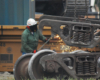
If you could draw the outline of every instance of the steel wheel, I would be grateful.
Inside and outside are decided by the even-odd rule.
[[[14,69],[14,74],[15,80],[30,80],[30,78],[28,74],[28,65],[29,61],[33,54],[34,53],[29,53],[24,55],[23,55],[20,57],[18,59],[15,64]]]
[[[46,49],[44,50],[38,51],[37,53],[32,56],[29,62],[28,68],[28,72],[30,77],[32,80],[35,79],[42,79],[44,77],[48,77],[46,76],[50,75],[52,74],[49,74],[44,71],[43,70],[43,69],[40,63],[39,62],[41,57],[45,55],[55,53],[55,52],[51,50]],[[49,75],[47,75],[47,74],[48,74]]]

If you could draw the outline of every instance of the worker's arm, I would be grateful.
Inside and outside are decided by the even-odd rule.
[[[27,51],[30,52],[34,51],[33,50],[33,49],[27,45],[27,40],[28,34],[23,33],[21,39],[23,48]]]
[[[48,39],[46,37],[41,34],[39,30],[38,31],[39,35],[39,39],[43,41],[46,41]]]

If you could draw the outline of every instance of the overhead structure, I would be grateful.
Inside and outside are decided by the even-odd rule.
[[[98,13],[96,11],[94,7],[95,7],[94,3],[95,5],[95,0],[42,0],[44,1],[40,0],[36,0],[36,12],[40,12],[48,15],[52,15],[63,16],[72,17],[76,16],[77,17],[81,15],[85,15],[89,14],[90,15],[98,15]]]
[[[31,18],[35,19],[35,0],[29,0],[29,18]]]

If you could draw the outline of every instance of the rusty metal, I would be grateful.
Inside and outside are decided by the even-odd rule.
[[[49,75],[51,74],[46,72],[45,71],[39,62],[41,57],[44,57],[42,56],[46,55],[54,53],[57,53],[51,50],[45,49],[40,51],[39,51],[35,54],[33,55],[29,62],[28,68],[28,72],[31,79],[31,80],[36,79],[42,79],[44,77],[48,77],[53,76],[53,74]]]
[[[75,51],[71,53],[67,52],[66,52],[62,54],[58,54],[55,52],[51,50],[46,49],[44,50],[39,51],[35,54],[24,58],[15,64],[15,78],[17,78],[17,80],[21,79],[20,76],[24,79],[28,79],[28,78],[32,80],[35,79],[42,79],[43,77],[50,78],[60,77],[60,79],[62,78],[66,79],[70,76],[73,78],[78,78],[76,79],[85,78],[91,78],[89,77],[95,78],[99,78],[100,76],[100,53],[91,53],[83,51]],[[40,32],[42,33],[43,27],[46,26],[51,27],[51,32],[52,32],[51,36],[58,34],[61,38],[68,46],[72,46],[92,48],[96,46],[100,43],[100,35],[95,34],[95,30],[96,32],[100,26],[100,21],[94,20],[86,19],[83,17],[78,15],[83,14],[83,16],[86,12],[88,15],[88,8],[89,8],[88,4],[89,0],[82,0],[77,2],[77,0],[66,0],[67,5],[65,6],[67,7],[66,10],[64,10],[67,14],[65,15],[73,16],[73,13],[74,13],[74,18],[58,16],[43,16],[40,18],[39,27]],[[56,0],[55,1],[52,5],[51,8],[52,10],[52,8],[56,2]],[[62,6],[62,1],[60,0],[57,1],[61,3],[60,7],[61,6]],[[61,13],[60,13],[56,15],[61,15]],[[50,5],[52,2],[53,1],[50,1]],[[75,9],[74,12],[73,12],[73,9]],[[32,58],[30,59],[31,56],[32,56]],[[78,18],[75,17],[78,16]],[[23,63],[23,65],[20,64]],[[60,8],[63,9],[62,7]],[[64,27],[61,26],[63,25]],[[29,61],[29,66],[28,64]],[[85,3],[83,3],[84,1]],[[86,3],[86,5],[84,4]],[[69,3],[70,2],[72,3]],[[74,7],[75,5],[75,8]]]
[[[66,10],[65,8],[66,12],[66,16],[73,17],[74,17],[74,19],[80,15],[86,15],[84,14],[89,13],[88,8],[90,11],[90,7],[89,4],[90,6],[90,1],[88,0],[65,0],[67,1],[66,4]]]
[[[74,13],[74,19],[76,22],[76,11],[77,7],[76,4],[77,0],[75,0],[75,4]]]
[[[74,18],[73,17],[69,17],[59,16],[45,15],[44,15],[39,18],[39,22],[44,19],[50,19],[55,20],[68,21],[74,21]],[[83,22],[96,24],[100,24],[100,20],[96,19],[88,19],[90,18],[85,19],[84,16],[78,16],[80,17],[76,18],[76,21],[79,22]]]
[[[48,61],[54,61],[54,63],[58,63],[56,64],[60,65],[58,69],[61,68],[63,68],[65,72],[69,74],[68,75],[74,78],[78,78],[76,79],[81,78],[91,78],[89,77],[94,78],[99,78],[100,76],[100,67],[96,66],[99,64],[97,62],[100,56],[100,55],[99,51],[98,53],[91,53],[87,52],[89,53],[83,51],[77,52],[78,51],[71,53],[57,54],[52,54],[43,56],[40,60],[42,67],[43,65],[47,66],[49,65],[45,63]],[[71,64],[72,65],[70,65],[66,63],[65,62],[64,58],[70,58]],[[43,67],[44,69],[47,67]]]
[[[58,34],[65,43],[70,46],[84,47],[91,48],[95,47],[99,42],[100,41],[100,37],[99,36],[95,36],[94,33],[94,31],[98,28],[100,28],[100,25],[99,24],[95,24],[83,22],[66,21],[56,20],[48,19],[44,19],[40,21],[39,25],[39,29],[41,32],[42,34],[43,27],[46,26],[51,27],[51,30],[52,34],[50,35],[53,35]],[[68,36],[65,36],[60,28],[62,26],[60,25],[65,25],[66,27],[67,29],[68,27],[69,32]]]
[[[88,18],[88,7],[87,0],[85,0],[86,8],[86,15],[87,17],[85,18]]]
[[[46,65],[45,63],[46,67],[46,71],[51,73],[52,72],[58,73],[58,69],[60,66],[55,62],[51,60],[50,61],[46,61]]]
[[[14,76],[15,80],[28,80],[26,79],[31,80],[28,73],[28,64],[30,59],[33,54],[34,53],[30,53],[23,55],[20,57],[19,57],[14,66]]]
[[[54,56],[52,56],[52,60],[45,60],[48,59],[46,58],[44,59],[45,56],[49,56],[50,54],[50,59],[51,57],[50,53],[51,54],[57,55],[57,53],[51,50],[45,49],[40,51],[39,51],[35,54],[33,55],[29,62],[28,68],[28,72],[30,76],[30,77],[32,80],[35,79],[41,79],[45,77],[46,78],[60,78],[58,79],[63,78],[65,77],[67,80],[68,76],[66,72],[67,71],[63,71],[65,70],[59,66],[62,66],[60,65],[56,62],[55,63]],[[66,58],[68,59],[64,59],[64,63],[65,61],[70,63],[70,59]],[[48,58],[49,59],[49,57]]]

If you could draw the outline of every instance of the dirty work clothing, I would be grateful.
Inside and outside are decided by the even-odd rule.
[[[37,50],[38,42],[39,39],[43,41],[47,40],[45,39],[47,38],[43,36],[39,31],[38,29],[36,32],[33,32],[33,35],[27,27],[22,34],[21,38],[22,48],[21,46],[21,51],[27,53],[31,53],[35,50]]]

